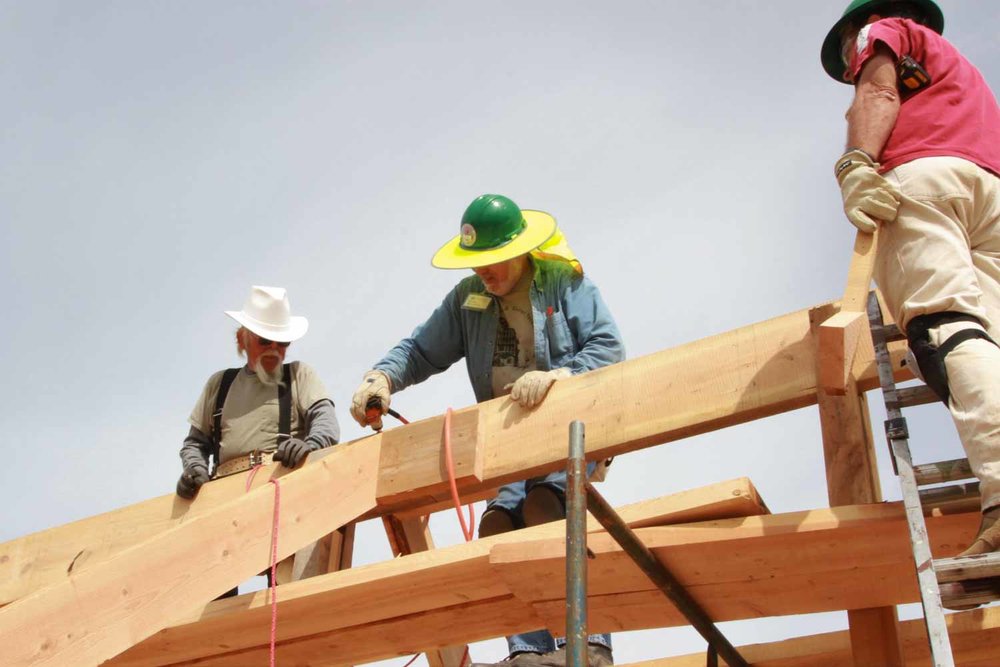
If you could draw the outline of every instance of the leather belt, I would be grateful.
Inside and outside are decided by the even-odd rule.
[[[271,451],[253,450],[247,454],[226,461],[220,464],[213,473],[213,479],[230,475],[249,470],[259,465],[271,464],[275,452]]]

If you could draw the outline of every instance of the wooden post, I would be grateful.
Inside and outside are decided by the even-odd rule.
[[[395,556],[405,555],[417,552],[433,550],[435,547],[429,527],[429,516],[401,519],[393,515],[385,515],[382,520],[393,552]],[[429,667],[462,667],[468,650],[467,645],[443,647],[425,654]]]
[[[866,396],[858,388],[854,378],[849,375],[846,380],[843,395],[838,395],[821,386],[817,390],[830,506],[882,502],[882,497]],[[848,616],[854,664],[860,667],[870,665],[903,666],[903,660],[898,628],[897,609],[893,606],[848,611]],[[814,308],[810,313],[810,321],[816,336],[817,345],[823,345],[823,340],[817,331],[835,312],[831,305]],[[824,355],[820,348],[815,356],[819,372]]]
[[[873,274],[877,245],[877,231],[870,234],[859,231],[856,236],[847,282],[841,304],[840,312],[832,311],[816,332],[820,342],[819,352],[823,362],[817,368],[818,385],[828,392],[837,395],[845,395],[862,328],[867,330],[866,307],[868,294]]]

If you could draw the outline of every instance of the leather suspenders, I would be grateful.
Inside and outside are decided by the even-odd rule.
[[[213,463],[213,476],[221,461],[221,444],[222,414],[226,398],[233,382],[242,368],[231,368],[224,371],[216,398],[215,407],[212,415],[211,452]],[[283,386],[278,387],[278,405],[279,411],[277,445],[291,437],[291,363],[283,364],[282,373]]]

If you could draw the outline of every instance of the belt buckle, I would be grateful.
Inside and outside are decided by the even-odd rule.
[[[260,450],[254,450],[249,453],[249,467],[253,468],[263,463],[263,452]]]

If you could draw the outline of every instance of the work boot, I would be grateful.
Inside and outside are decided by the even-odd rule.
[[[516,526],[510,513],[502,509],[494,507],[486,510],[480,518],[479,529],[479,537],[483,538],[515,530]]]
[[[519,652],[510,656],[499,663],[473,663],[470,667],[565,667],[567,657],[566,648],[564,647],[553,652],[542,654],[531,652]],[[611,650],[607,647],[591,644],[587,648],[589,667],[608,667],[613,665]]]
[[[972,544],[964,551],[957,556],[961,557],[987,554],[1000,550],[1000,506],[984,511],[977,535]],[[939,584],[939,589],[943,599],[956,597],[966,593],[965,582],[959,581]],[[956,611],[965,611],[977,608],[981,604],[942,603],[945,608]]]
[[[496,663],[472,663],[471,667],[565,667],[566,663],[566,653],[564,648],[549,653],[541,654],[534,652],[517,652],[509,656],[500,662]]]
[[[524,502],[522,512],[524,518],[525,526],[530,527],[564,519],[566,515],[564,501],[556,491],[546,486],[535,486],[527,495]]]
[[[989,553],[1000,550],[1000,506],[984,511],[978,533],[972,544],[964,551],[957,556],[961,557]]]
[[[613,658],[611,649],[602,645],[588,644],[588,657],[589,667],[608,667],[613,665]]]

